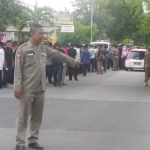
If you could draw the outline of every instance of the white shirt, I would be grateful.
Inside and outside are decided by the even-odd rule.
[[[98,54],[98,48],[94,49],[95,53],[96,57]]]
[[[93,58],[95,58],[95,54],[96,54],[94,49],[92,48],[88,50],[90,53],[91,58],[90,56],[91,60]]]
[[[76,50],[77,54],[75,60],[79,62],[80,62],[80,49],[78,48],[73,48]]]
[[[3,70],[4,60],[4,50],[2,49],[0,49],[0,70]]]

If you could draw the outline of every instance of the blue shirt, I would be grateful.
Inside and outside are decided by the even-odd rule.
[[[85,64],[89,64],[90,54],[91,53],[87,50],[83,50],[81,55],[82,63]]]
[[[113,51],[115,50],[109,50],[108,53],[108,59],[112,59]]]
[[[52,59],[48,58],[46,60],[46,65],[52,65],[51,60]]]

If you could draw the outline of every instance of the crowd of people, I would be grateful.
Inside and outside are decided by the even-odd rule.
[[[46,63],[46,77],[49,84],[53,84],[55,87],[59,87],[62,85],[66,85],[65,80],[66,74],[70,75],[69,76],[69,78],[70,82],[74,76],[74,81],[78,81],[78,74],[83,74],[83,76],[86,76],[87,72],[96,72],[97,74],[101,74],[106,73],[107,69],[118,70],[118,69],[123,70],[125,69],[125,60],[129,50],[125,47],[119,46],[120,47],[115,46],[108,49],[107,45],[105,46],[99,45],[94,47],[94,46],[86,44],[87,45],[76,45],[73,43],[68,44],[66,43],[56,43],[53,47],[53,49],[57,50],[75,59],[79,62],[81,62],[81,64],[80,68],[73,68],[69,66],[66,65],[68,64],[58,62],[49,58],[47,58]],[[16,41],[12,43],[11,41],[7,41],[5,45],[3,44],[5,43],[0,42],[0,88],[6,88],[13,85],[14,79],[14,75],[15,59],[16,51],[20,45],[17,41]],[[114,66],[115,57],[118,62]],[[116,54],[114,53],[116,50]],[[114,68],[117,67],[116,69]]]
[[[67,74],[69,77],[69,81],[73,80],[78,81],[78,74],[83,74],[83,76],[86,76],[89,71],[90,74],[90,72],[98,74],[103,74],[107,72],[107,70],[111,70],[116,71],[121,70],[125,70],[125,61],[128,54],[131,49],[121,45],[117,46],[109,47],[108,49],[108,45],[99,45],[95,46],[86,44],[84,45],[85,46],[72,43],[68,43],[70,44],[63,42],[65,43],[57,43],[52,47],[51,45],[50,47],[75,59],[77,60],[75,61],[81,62],[80,68],[74,68],[64,63],[57,62],[56,60],[52,60],[49,58],[47,58],[46,63],[46,74],[47,82],[54,85],[54,87],[61,87],[62,85],[66,85],[65,80]],[[15,59],[16,51],[20,45],[19,42],[16,41],[12,43],[11,41],[7,41],[4,46],[4,43],[0,42],[0,89],[5,88],[6,88],[13,85],[14,81],[14,75]]]
[[[15,59],[16,51],[20,45],[17,41],[15,41],[12,43],[11,41],[7,41],[5,44],[2,42],[0,42],[0,89],[5,88],[9,87],[7,86],[12,86],[14,82],[14,75]]]
[[[75,61],[81,62],[80,68],[73,68],[64,63],[55,62],[55,60],[50,60],[48,57],[47,60],[46,72],[49,84],[54,84],[54,86],[57,86],[66,85],[65,80],[65,76],[68,75],[69,77],[69,81],[73,81],[73,76],[75,81],[78,81],[78,76],[79,74],[83,74],[83,76],[86,76],[88,72],[89,73],[103,74],[107,72],[107,70],[111,70],[116,71],[121,70],[125,70],[125,61],[128,54],[131,49],[121,45],[117,46],[115,45],[112,47],[108,47],[108,45],[99,45],[95,46],[86,44],[84,45],[85,46],[72,43],[69,44],[65,43],[56,43],[52,48],[66,54],[67,55],[75,59],[77,60]]]

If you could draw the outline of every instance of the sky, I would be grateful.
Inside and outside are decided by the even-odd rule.
[[[71,2],[74,0],[37,0],[37,1],[38,7],[47,6],[49,6],[56,10],[65,10],[65,6],[66,7],[68,11],[70,9],[71,12],[73,10]],[[36,0],[22,0],[23,2],[28,4],[35,5],[36,1]]]

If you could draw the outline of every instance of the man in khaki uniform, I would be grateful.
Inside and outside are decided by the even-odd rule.
[[[150,75],[150,45],[148,49],[148,50],[145,55],[145,80],[146,86],[148,86],[148,82]]]
[[[46,73],[45,69],[46,63],[46,58],[49,57],[57,61],[66,63],[73,67],[78,67],[79,63],[70,57],[64,54],[49,48],[49,47],[39,44],[42,42],[44,35],[44,31],[42,26],[37,24],[33,25],[30,30],[31,34],[31,37],[29,41],[29,42],[23,45],[18,49],[16,54],[15,69],[14,94],[16,98],[20,100],[18,117],[16,125],[17,129],[16,142],[16,150],[27,150],[25,146],[26,131],[27,127],[27,122],[30,114],[30,126],[29,128],[30,132],[30,136],[28,140],[28,147],[37,150],[43,150],[43,147],[40,147],[37,141],[39,137],[39,130],[42,120],[43,109],[46,87]]]
[[[113,71],[118,71],[118,67],[119,55],[119,51],[117,47],[116,45],[113,53],[113,65],[114,63],[113,67]]]
[[[104,55],[103,57],[103,55],[102,46],[100,45],[98,45],[98,49],[97,58],[97,74],[101,74],[99,73],[103,74],[102,63]]]

